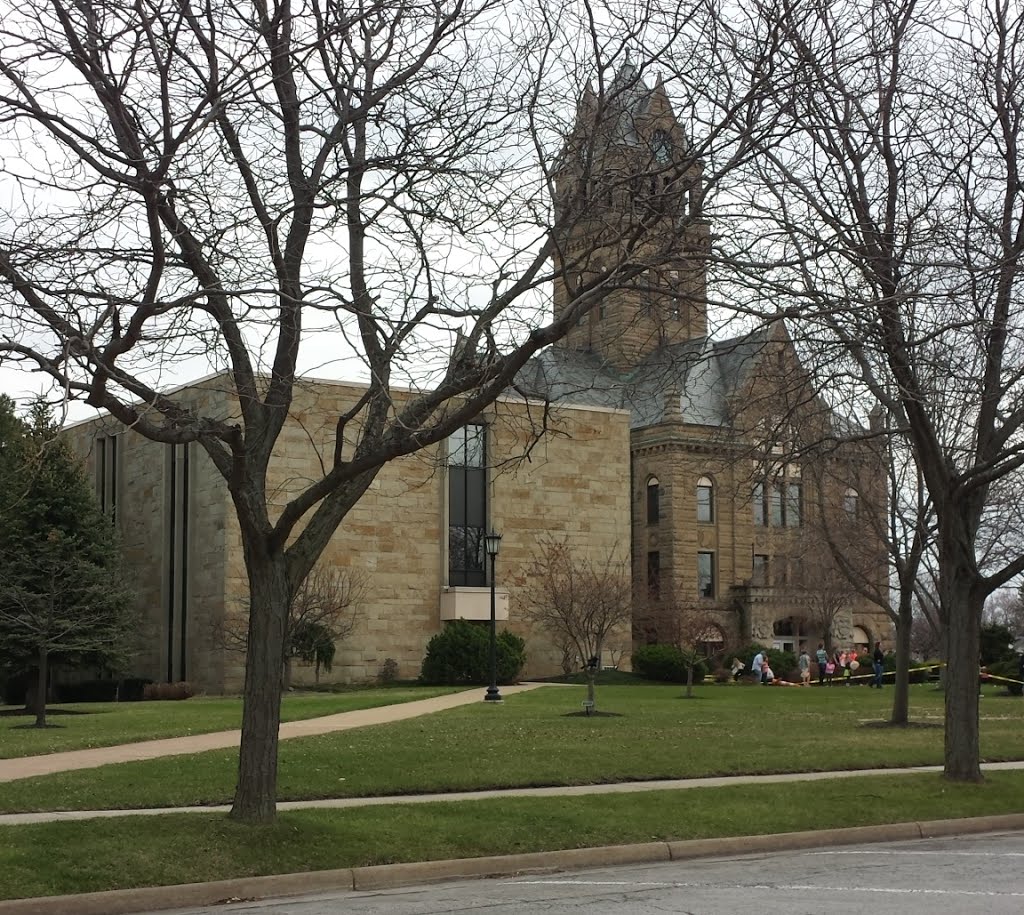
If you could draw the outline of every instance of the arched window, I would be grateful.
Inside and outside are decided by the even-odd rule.
[[[849,520],[856,520],[858,515],[858,503],[859,497],[857,491],[852,488],[847,488],[844,494],[843,501],[843,508],[846,515]]]
[[[710,523],[714,522],[714,485],[711,479],[707,477],[702,477],[698,480],[697,487],[697,522]]]
[[[709,623],[700,633],[695,641],[695,646],[699,654],[706,658],[720,657],[725,647],[725,637],[721,628],[717,624]]]
[[[647,517],[647,523],[650,525],[658,524],[660,520],[660,485],[657,477],[650,477],[647,483],[646,499]]]

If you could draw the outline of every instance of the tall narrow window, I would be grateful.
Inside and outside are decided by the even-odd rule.
[[[697,556],[698,562],[698,595],[703,598],[715,598],[714,552],[698,552]]]
[[[487,489],[485,458],[485,427],[481,425],[469,425],[455,432],[448,440],[448,481],[449,535],[448,550],[449,586],[485,586],[487,582],[483,540],[486,529],[487,507],[486,501]]]
[[[784,523],[784,502],[783,493],[785,484],[779,483],[775,483],[770,486],[769,495],[769,513],[771,526],[776,527],[781,527]]]
[[[753,554],[752,561],[752,575],[751,582],[753,586],[764,587],[768,586],[770,582],[769,575],[769,556],[765,554]]]
[[[765,501],[765,485],[759,482],[754,486],[752,498],[754,524],[757,526],[767,526],[767,519]]]
[[[652,551],[647,553],[647,573],[648,597],[653,600],[660,599],[661,592],[660,553],[656,551]]]
[[[681,273],[679,270],[671,270],[669,273],[669,281],[671,286],[670,297],[670,317],[676,320],[681,320],[683,316],[683,295]]]
[[[797,527],[802,525],[802,484],[791,482],[785,485],[785,523],[787,527]]]
[[[648,481],[646,490],[647,524],[652,525],[658,524],[660,520],[660,485],[657,478],[651,477]]]
[[[858,494],[854,488],[847,488],[844,494],[843,501],[843,508],[848,520],[855,521],[858,516]]]
[[[710,523],[714,522],[714,488],[712,480],[707,477],[702,477],[698,480],[697,487],[697,522]]]
[[[115,523],[117,519],[117,499],[119,487],[118,473],[119,469],[119,436],[100,436],[95,440],[96,456],[96,478],[97,500],[102,511]]]

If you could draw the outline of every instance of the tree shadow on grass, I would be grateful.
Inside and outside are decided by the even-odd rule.
[[[941,729],[945,726],[940,722],[932,722],[910,721],[903,723],[896,723],[886,720],[864,722],[860,727],[878,729],[898,729],[902,730],[923,729]]]
[[[40,727],[33,723],[14,725],[9,730],[21,730],[64,729],[64,725],[49,723],[49,722]]]
[[[35,716],[36,712],[25,708],[15,708],[13,709],[4,709],[0,710],[0,718]],[[70,710],[55,708],[47,708],[46,713],[47,717],[53,716],[70,715],[85,715],[92,714],[91,712],[76,710]]]

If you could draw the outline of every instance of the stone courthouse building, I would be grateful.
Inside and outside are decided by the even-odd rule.
[[[662,84],[650,89],[628,64],[610,86],[611,103],[600,104],[590,92],[584,97],[557,173],[556,219],[574,206],[582,213],[561,241],[562,272],[552,294],[556,313],[598,282],[606,289],[600,303],[562,341],[535,360],[521,388],[540,398],[619,407],[630,411],[630,488],[634,590],[634,642],[675,641],[703,642],[708,654],[719,653],[753,642],[795,651],[807,646],[812,655],[819,640],[841,648],[893,643],[889,616],[862,593],[888,597],[888,560],[877,530],[885,530],[886,492],[880,452],[866,431],[839,419],[814,392],[782,322],[729,340],[708,336],[706,267],[710,225],[702,215],[703,175]],[[637,248],[610,282],[606,264],[619,262],[637,225],[655,222],[661,246]]]
[[[512,393],[448,442],[387,464],[333,538],[319,565],[345,570],[364,583],[351,631],[339,645],[329,680],[370,681],[395,664],[400,677],[416,676],[428,639],[452,619],[489,620],[489,583],[478,539],[491,526],[503,535],[497,573],[499,621],[527,639],[528,676],[559,673],[561,656],[547,635],[524,620],[521,605],[538,546],[546,537],[565,538],[584,556],[631,555],[635,599],[632,634],[624,632],[605,661],[628,660],[630,643],[686,639],[723,653],[753,640],[795,650],[824,638],[841,646],[891,640],[889,619],[850,586],[823,545],[831,540],[867,580],[884,591],[888,565],[869,520],[885,502],[876,453],[857,442],[808,389],[794,346],[780,325],[726,341],[708,337],[705,263],[710,229],[701,214],[701,166],[687,156],[687,141],[661,86],[648,88],[627,66],[617,77],[619,102],[600,113],[588,94],[559,167],[556,206],[563,210],[585,196],[590,216],[571,221],[552,298],[556,312],[600,281],[600,304],[561,341],[524,368]],[[105,509],[115,516],[138,595],[141,620],[134,674],[160,680],[187,680],[209,693],[240,690],[244,659],[215,636],[245,615],[246,580],[237,525],[225,484],[199,447],[156,444],[101,418],[75,425],[67,433],[83,455]],[[360,385],[311,380],[300,386],[271,468],[270,490],[283,502],[291,487],[317,476],[321,454],[330,454],[334,418],[361,395]],[[649,218],[653,206],[668,227],[665,251],[639,251],[623,275],[609,279],[601,264],[610,244],[628,237],[630,220]],[[228,418],[238,410],[226,375],[215,375],[187,388],[210,411]],[[551,406],[550,431],[530,448],[538,405]],[[312,671],[296,668],[293,682],[312,679]]]

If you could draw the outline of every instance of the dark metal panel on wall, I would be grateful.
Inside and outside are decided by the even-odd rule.
[[[165,486],[164,513],[165,520],[163,542],[164,571],[163,576],[165,650],[165,675],[168,683],[187,679],[188,621],[189,604],[188,565],[190,486],[190,444],[170,444],[166,446],[164,473]]]

